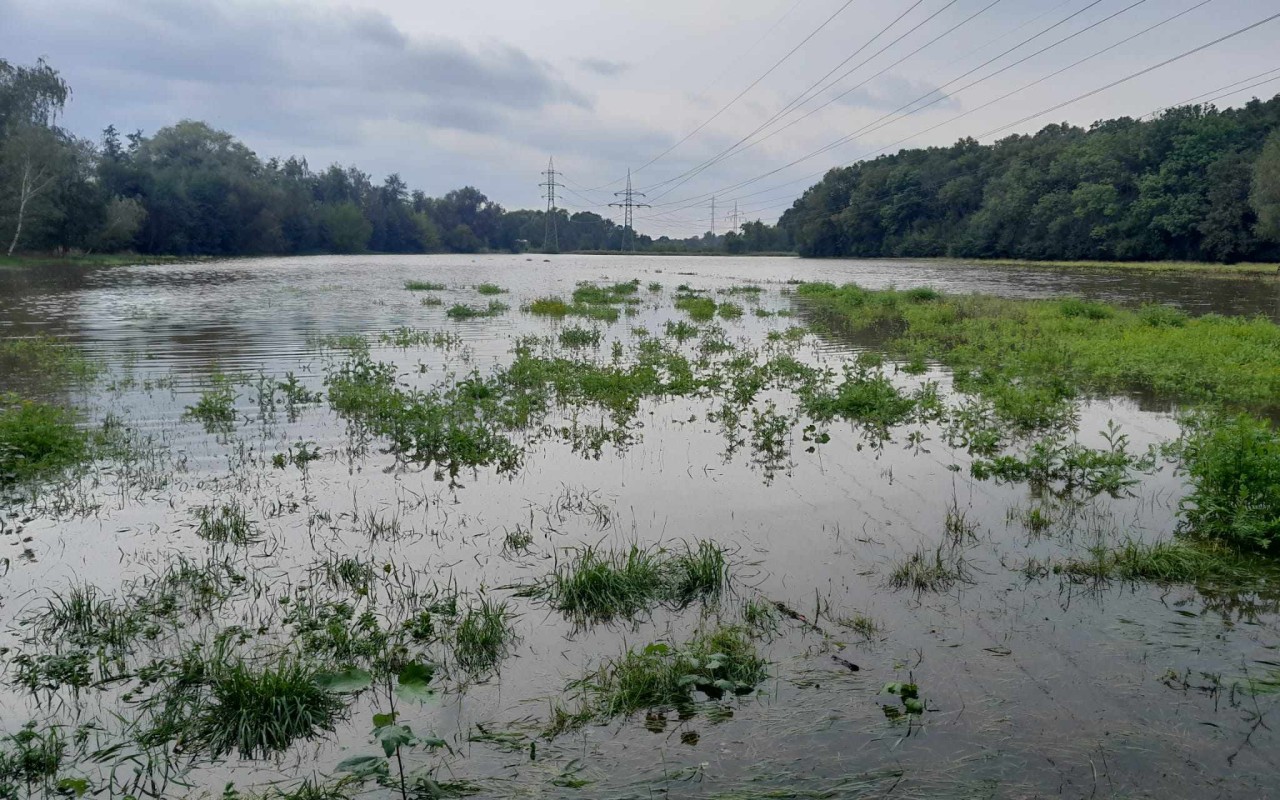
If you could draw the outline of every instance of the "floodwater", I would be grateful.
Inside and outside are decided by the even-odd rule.
[[[747,283],[763,285],[759,306],[796,314],[721,321],[730,339],[751,347],[807,318],[785,281],[816,280],[1027,297],[1077,295],[1131,304],[1167,302],[1197,313],[1280,315],[1280,281],[1129,272],[1067,271],[873,261],[595,256],[368,257],[271,259],[73,271],[41,276],[0,269],[0,338],[44,333],[69,338],[108,370],[94,388],[67,395],[96,421],[114,415],[164,443],[173,475],[165,484],[122,493],[107,476],[68,506],[9,521],[0,541],[12,566],[0,579],[0,647],[22,648],[22,619],[51,592],[85,581],[112,592],[178,554],[203,561],[211,546],[194,535],[193,508],[230,497],[244,498],[269,536],[236,556],[273,586],[301,584],[315,559],[337,553],[412,567],[442,585],[511,603],[519,642],[494,676],[447,690],[438,704],[402,711],[402,722],[448,741],[449,749],[409,756],[442,779],[471,781],[480,797],[1260,797],[1280,795],[1274,693],[1240,688],[1277,685],[1280,612],[1273,596],[1146,584],[1082,584],[1024,569],[1029,561],[1081,555],[1098,542],[1165,539],[1174,530],[1182,480],[1166,465],[1145,476],[1128,497],[1090,499],[1040,532],[1026,530],[1023,513],[1048,501],[1026,487],[973,480],[966,455],[926,427],[923,440],[908,441],[904,431],[878,449],[839,421],[811,453],[798,429],[785,459],[769,459],[745,446],[727,454],[725,437],[698,397],[643,402],[633,442],[586,455],[549,436],[533,443],[515,474],[464,470],[454,482],[400,463],[374,441],[361,444],[326,404],[265,420],[248,384],[237,387],[239,420],[231,435],[214,435],[182,417],[214,373],[296,377],[316,392],[342,353],[320,348],[320,337],[413,328],[457,333],[461,346],[372,349],[415,386],[509,362],[516,337],[553,335],[561,325],[595,325],[605,332],[598,356],[685,316],[670,304],[678,283],[713,291]],[[758,643],[772,674],[757,694],[687,719],[617,719],[529,745],[570,682],[626,647],[681,640],[707,620],[734,621],[738,602],[752,596],[783,604],[815,624],[786,619]],[[581,628],[507,587],[539,579],[576,545],[676,544],[710,537],[732,549],[733,592],[716,606],[656,611],[638,621]],[[360,699],[335,734],[297,746],[281,759],[204,765],[163,797],[218,796],[229,780],[244,788],[331,772],[344,757],[378,751],[368,736],[372,700]],[[519,306],[541,296],[568,296],[578,281],[641,281],[639,312],[611,324],[534,318]],[[974,527],[964,547],[965,580],[937,593],[891,589],[887,579],[895,563],[942,540],[949,509]],[[1095,447],[1110,420],[1140,449],[1178,436],[1174,415],[1128,398],[1093,400],[1081,410],[1080,439]],[[114,711],[113,700],[61,698],[52,704],[14,689],[0,694],[0,729],[12,733],[30,718],[78,724]],[[857,356],[858,344],[815,331],[798,344],[797,357],[837,369]],[[499,284],[511,311],[490,319],[450,321],[443,310],[455,302],[484,305],[473,286]],[[921,716],[891,717],[890,681],[915,682],[928,710]],[[273,468],[270,457],[303,441],[323,455],[304,470]],[[401,535],[371,541],[358,524],[371,513],[396,518]],[[444,282],[443,305],[428,307],[402,285],[411,279]],[[503,535],[522,526],[535,535],[527,554],[504,551]],[[882,628],[868,640],[839,623],[859,614]],[[475,740],[480,729],[514,732],[516,747]],[[948,381],[944,370],[897,382]]]

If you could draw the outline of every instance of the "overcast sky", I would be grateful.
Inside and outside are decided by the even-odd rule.
[[[629,165],[655,208],[637,211],[637,228],[652,235],[690,235],[710,227],[709,196],[716,193],[719,231],[736,199],[744,217],[773,219],[827,168],[903,147],[949,143],[1000,128],[1280,12],[1276,0],[894,0],[647,0],[643,2],[332,0],[0,0],[0,57],[22,64],[46,56],[75,90],[64,123],[93,139],[104,126],[149,132],[184,118],[202,119],[241,138],[262,156],[304,155],[315,169],[333,162],[358,165],[379,179],[393,171],[432,195],[471,184],[507,207],[541,206],[539,180],[550,155],[569,184],[560,206],[605,212]],[[981,141],[1062,121],[1081,124],[1120,115],[1138,116],[1266,72],[1280,79],[1280,19],[1170,65]],[[755,136],[760,138],[832,100],[829,105],[679,185],[673,178],[731,147],[861,48],[830,80],[855,71]],[[1278,80],[1218,99],[1222,107],[1280,93]],[[1186,14],[1012,96],[1004,96],[1180,13]],[[843,138],[848,142],[792,166],[785,166]],[[1063,43],[991,77],[987,76],[1065,38]],[[655,162],[645,165],[701,126],[701,130]]]

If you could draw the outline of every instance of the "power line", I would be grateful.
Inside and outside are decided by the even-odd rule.
[[[648,203],[636,203],[633,199],[637,197],[644,198],[644,193],[633,191],[631,175],[631,169],[627,170],[626,187],[624,191],[614,193],[615,195],[623,198],[622,202],[615,202],[608,204],[612,207],[620,207],[624,209],[624,224],[625,236],[630,244],[630,249],[634,251],[633,209],[638,208],[651,208]],[[619,247],[622,249],[622,242]]]
[[[989,65],[1069,21],[1102,2],[1102,0],[1092,0],[1087,5],[1052,24],[1004,51],[942,85],[887,113],[848,135],[795,160],[747,181],[741,182],[720,191],[733,191],[822,154],[843,144],[875,125],[935,94],[941,95],[929,105],[942,101],[947,95],[941,94],[942,90]],[[922,106],[909,112],[905,116],[915,113],[929,106]],[[1003,71],[1027,59],[1025,58],[999,71]],[[1050,48],[1045,48],[1027,58],[1033,57]],[[675,201],[664,205],[675,205],[685,201]],[[996,72],[978,81],[984,80],[1000,73]],[[1065,39],[1055,43],[1052,47],[1062,43]]]
[[[815,89],[900,21],[924,0],[919,0],[878,32],[851,54],[749,133],[721,152],[679,175],[649,187],[650,189],[677,181],[678,183],[658,197],[664,196],[711,166],[730,157],[738,147],[772,124],[842,80],[933,19],[952,6],[958,0],[952,0],[919,23],[837,78],[824,86]],[[942,34],[873,76],[868,81],[876,77],[954,31],[1002,0],[993,0],[990,4]]]
[[[755,51],[757,47],[774,33],[781,25],[801,4],[804,0],[796,0],[758,39],[726,65],[725,69],[709,82],[705,86],[700,93],[705,95],[728,74],[748,55]],[[583,191],[592,192],[605,190],[621,182],[624,178],[618,178],[599,186],[588,188],[579,186]]]
[[[1137,71],[1117,80],[1080,95],[1037,113],[1030,115],[1019,120],[999,127],[975,137],[979,139],[988,137],[1059,109],[1142,76],[1194,54],[1233,38],[1274,20],[1280,17],[1280,13],[1270,16],[1201,45],[1191,49],[1153,65]],[[934,126],[924,131],[918,132],[876,150],[859,156],[852,164],[889,149],[929,131],[941,126]],[[1153,29],[1177,17],[1206,4],[1203,2],[1127,38],[1117,45]],[[1232,83],[1220,89],[1228,89],[1258,78],[1280,71],[1278,68]],[[1016,90],[1012,94],[1030,87],[1043,80],[1042,78]],[[1267,80],[1259,81],[1256,86],[1276,80],[1280,80],[1279,76]],[[814,175],[799,179],[790,183],[811,179],[823,173],[816,173]],[[972,112],[965,113],[947,121],[949,123]],[[1094,55],[1114,48],[1116,44],[1105,48]],[[783,184],[763,191],[772,191],[788,184]],[[1082,63],[1093,55],[1074,63]],[[1214,90],[1205,94],[1213,94],[1219,90]],[[1236,91],[1243,91],[1243,88]],[[1059,70],[1056,74],[1064,70]],[[1203,94],[1197,97],[1203,97]]]
[[[940,102],[949,95],[941,94],[944,89],[969,76],[1099,4],[1102,0],[1094,0],[1089,4],[1019,43],[951,80],[848,134],[822,147],[779,167],[757,176],[716,191],[733,191],[744,187],[848,143],[861,134],[873,132],[891,123],[915,114]],[[956,90],[953,95],[971,88],[1074,38],[1147,1],[1136,0],[1136,2],[1003,67],[971,82]],[[927,103],[915,108],[911,107],[935,94],[940,95]],[[906,109],[911,109],[897,118],[893,116]],[[682,200],[659,205],[678,205]],[[802,178],[787,183],[795,183],[809,178]],[[1173,17],[1181,16],[1185,11]]]
[[[558,173],[554,167],[553,157],[549,157],[547,170],[542,173],[546,180],[540,184],[545,190],[545,196],[547,200],[547,208],[545,216],[544,244],[543,248],[546,252],[550,244],[554,241],[554,252],[559,252],[557,220],[556,189],[560,186],[557,182]]]
[[[1280,18],[1280,12],[1270,16],[1173,57],[1063,102],[1044,110],[982,134],[978,138],[984,138],[1053,112],[1099,93],[1110,89],[1228,40]]]
[[[826,27],[852,4],[855,0],[846,0],[840,8],[824,21],[786,54],[732,99],[685,136],[636,170],[639,172],[652,165],[672,152],[702,130],[726,111],[794,55],[803,46]]]
[[[1206,105],[1226,96],[1248,90],[1280,79],[1280,76],[1268,78],[1237,89],[1233,88],[1280,71],[1280,68],[1274,68],[1197,95],[1181,102],[1159,108],[1145,114],[1137,118],[1155,117],[1161,113],[1176,107],[1187,106],[1211,95],[1217,95],[1205,101]],[[1218,94],[1224,90],[1226,94]]]

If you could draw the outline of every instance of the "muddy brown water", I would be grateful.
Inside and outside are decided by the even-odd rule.
[[[107,481],[92,491],[96,511],[39,515],[0,542],[12,566],[0,579],[1,646],[19,644],[21,619],[50,591],[85,581],[113,590],[177,553],[202,559],[209,547],[194,535],[191,508],[218,498],[245,497],[271,536],[238,556],[288,584],[318,556],[337,553],[411,564],[462,589],[513,602],[520,643],[497,675],[407,714],[404,722],[448,740],[454,753],[412,757],[442,777],[475,781],[482,797],[1262,797],[1280,794],[1274,695],[1239,690],[1251,680],[1273,680],[1280,664],[1277,605],[1270,596],[1141,584],[1078,585],[1059,576],[1027,577],[1027,561],[1081,554],[1098,541],[1166,539],[1174,529],[1182,481],[1166,466],[1141,480],[1130,498],[1098,498],[1039,534],[1028,532],[1017,516],[1037,502],[1027,487],[973,481],[965,457],[932,435],[916,447],[899,435],[879,451],[837,422],[830,443],[807,453],[798,429],[788,458],[768,472],[748,449],[726,456],[724,439],[698,399],[645,402],[635,443],[591,459],[554,440],[536,444],[515,476],[468,471],[453,488],[427,471],[402,468],[376,446],[354,449],[345,424],[323,405],[264,425],[245,385],[237,388],[241,420],[231,437],[217,437],[180,418],[213,372],[294,375],[317,391],[335,357],[317,348],[316,336],[353,333],[373,335],[405,326],[458,333],[463,347],[373,350],[416,384],[504,363],[517,336],[553,334],[561,323],[521,313],[518,306],[539,296],[567,295],[580,280],[662,282],[661,295],[642,293],[639,314],[602,327],[608,344],[684,316],[669,303],[677,284],[712,290],[756,282],[764,309],[793,309],[787,279],[1032,297],[1076,295],[1131,304],[1170,302],[1194,313],[1261,314],[1280,321],[1280,281],[894,262],[778,259],[491,256],[370,257],[272,259],[36,273],[0,270],[0,337],[50,333],[74,340],[109,372],[93,389],[68,396],[98,420],[115,414],[162,440],[179,466],[165,488],[121,496]],[[568,682],[625,647],[682,639],[706,617],[732,619],[736,602],[751,595],[781,602],[818,622],[828,636],[787,621],[760,645],[773,667],[761,693],[731,704],[732,715],[614,720],[512,752],[472,740],[478,726],[533,735]],[[636,623],[581,629],[499,587],[539,578],[573,545],[671,543],[711,537],[733,548],[735,597],[710,610],[659,611]],[[229,780],[243,788],[330,771],[343,757],[377,751],[368,737],[370,707],[359,702],[334,736],[295,747],[284,759],[201,766],[192,787],[165,796],[217,795]],[[977,530],[964,552],[969,580],[944,592],[917,594],[887,587],[888,572],[918,547],[938,544],[952,503]],[[1173,415],[1123,397],[1085,404],[1079,437],[1095,446],[1109,420],[1119,424],[1139,449],[1178,435]],[[81,722],[104,711],[90,702],[44,706],[18,690],[0,692],[0,728],[12,732],[29,718]],[[506,287],[511,311],[491,319],[453,322],[443,312],[453,302],[484,304],[472,287],[484,281]],[[813,333],[799,348],[805,359],[837,368],[857,355],[859,343]],[[804,319],[799,315],[722,321],[731,338],[753,344]],[[888,718],[888,681],[915,681],[928,709],[918,720]],[[313,442],[325,456],[306,471],[272,469],[269,456],[301,441]],[[405,536],[372,543],[354,529],[368,511],[398,516]],[[527,557],[502,553],[503,533],[530,524],[536,537]],[[427,307],[402,285],[412,279],[443,282],[442,306]],[[861,614],[880,622],[884,633],[867,642],[836,620]],[[608,522],[568,509],[585,499],[608,510]],[[903,385],[948,378],[938,368]],[[860,665],[853,673],[832,655]]]

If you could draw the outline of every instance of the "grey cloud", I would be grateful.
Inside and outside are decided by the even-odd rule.
[[[590,72],[603,76],[609,77],[621,74],[630,70],[632,66],[626,62],[614,61],[598,58],[582,58],[575,61],[582,68]]]
[[[885,111],[895,110],[920,98],[922,104],[936,100],[939,96],[936,87],[926,83],[892,75],[886,75],[841,97],[837,102],[846,106]],[[958,109],[961,105],[954,97],[943,93],[941,99],[929,106],[930,110]]]
[[[559,103],[590,109],[591,100],[560,77],[551,66],[510,45],[491,43],[471,49],[452,39],[410,37],[382,13],[327,10],[289,3],[207,3],[196,0],[120,0],[47,4],[0,0],[0,14],[7,22],[0,34],[0,50],[14,53],[36,41],[78,89],[76,103],[89,96],[117,100],[117,120],[133,107],[164,105],[168,122],[179,116],[206,117],[241,134],[324,122],[309,134],[332,128],[335,142],[348,139],[354,114],[359,120],[399,119],[435,127],[494,132],[505,126],[508,112],[533,112]]]

